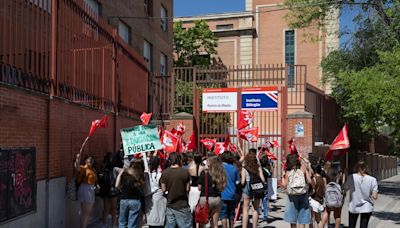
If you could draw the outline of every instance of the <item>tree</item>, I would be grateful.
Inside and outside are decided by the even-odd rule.
[[[175,65],[179,67],[190,66],[202,65],[203,66],[212,64],[213,60],[213,55],[217,54],[216,48],[217,46],[217,39],[213,33],[210,29],[207,23],[204,20],[194,21],[194,26],[187,29],[183,28],[183,24],[182,21],[174,22],[174,36],[173,43],[175,54],[176,54]]]
[[[286,17],[290,26],[297,29],[310,28],[324,30],[329,13],[334,9],[341,10],[348,6],[360,7],[361,12],[352,19],[358,26],[353,35],[351,45],[332,52],[322,60],[321,65],[324,73],[323,82],[330,83],[333,89],[333,96],[341,107],[341,116],[344,121],[350,123],[353,135],[357,138],[366,142],[375,137],[383,134],[390,135],[397,144],[400,138],[400,126],[399,122],[400,110],[399,106],[400,82],[399,58],[400,54],[400,2],[395,0],[376,0],[356,1],[352,0],[334,1],[300,0],[285,0],[285,4],[290,10]]]

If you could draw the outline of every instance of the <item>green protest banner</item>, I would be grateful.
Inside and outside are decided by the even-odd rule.
[[[156,126],[152,125],[142,126],[144,125],[141,125],[130,128],[121,129],[121,134],[125,155],[131,155],[139,153],[158,150],[162,149],[161,145],[160,140]]]

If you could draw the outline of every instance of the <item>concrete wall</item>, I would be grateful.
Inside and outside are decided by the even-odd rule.
[[[54,228],[65,227],[79,227],[77,226],[70,226],[65,219],[65,192],[66,180],[64,176],[60,178],[53,179],[48,182],[48,186],[46,186],[47,182],[46,180],[42,180],[37,182],[36,198],[36,211],[30,213],[19,217],[10,221],[0,224],[0,227],[5,228],[27,228],[48,227]]]

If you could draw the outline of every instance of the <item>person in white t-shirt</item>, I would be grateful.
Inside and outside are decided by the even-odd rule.
[[[350,191],[349,210],[349,228],[355,228],[359,215],[361,214],[360,228],[367,228],[369,220],[371,216],[373,210],[374,204],[378,197],[378,186],[376,178],[373,177],[367,174],[367,167],[364,161],[359,161],[356,165],[354,171],[357,172],[349,176],[344,187]]]

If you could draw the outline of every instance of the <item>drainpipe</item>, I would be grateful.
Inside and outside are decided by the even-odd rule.
[[[47,131],[48,135],[47,151],[46,162],[46,175],[47,173],[45,188],[45,199],[46,203],[45,210],[45,226],[46,228],[50,227],[49,215],[50,211],[49,189],[50,173],[50,152],[51,148],[50,144],[51,140],[51,102],[54,95],[56,95],[57,87],[56,73],[57,43],[57,17],[58,17],[57,13],[58,1],[51,1],[51,20],[50,51],[50,80],[49,89],[48,112],[48,127]]]

